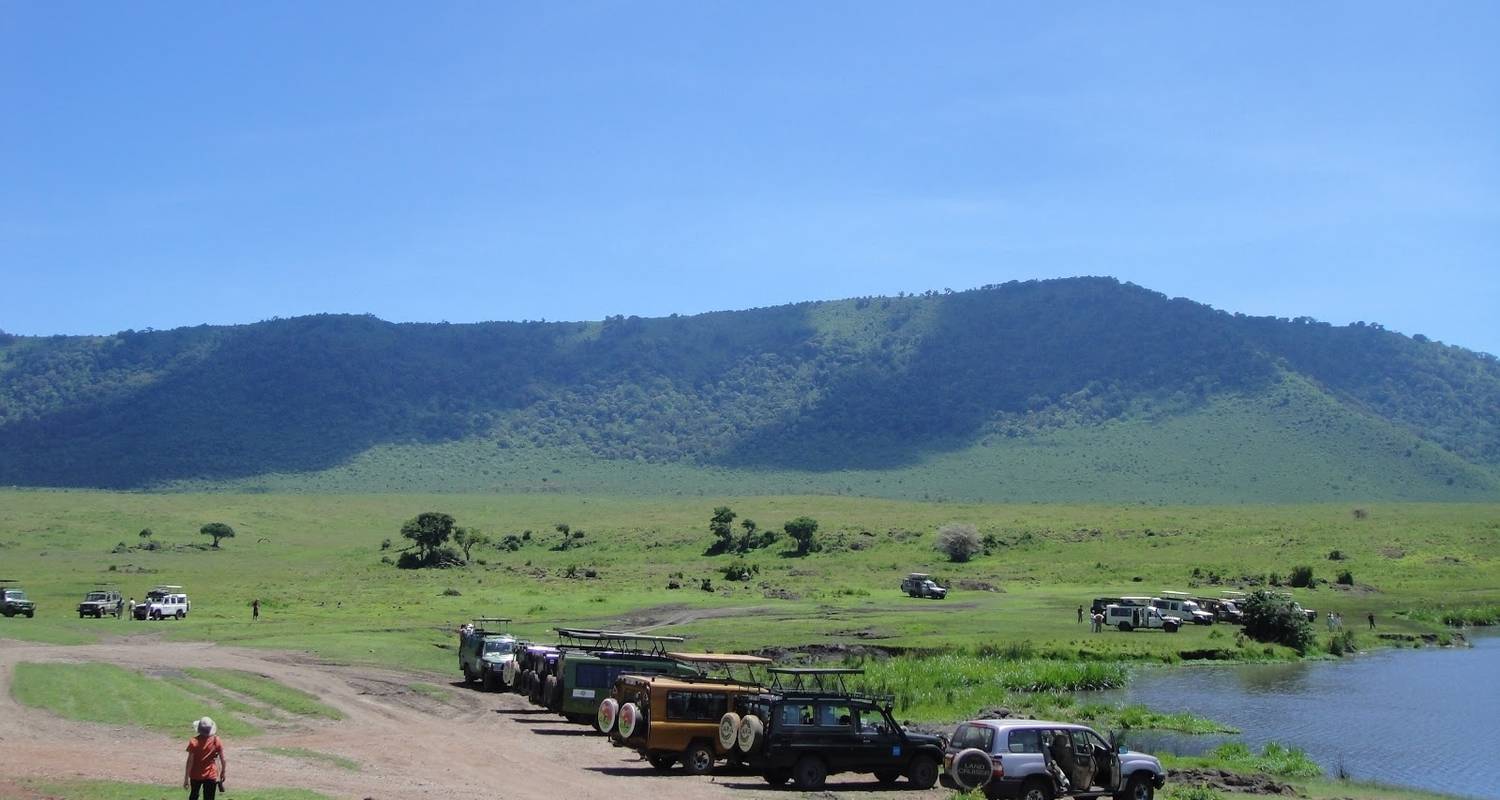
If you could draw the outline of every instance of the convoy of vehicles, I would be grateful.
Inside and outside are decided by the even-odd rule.
[[[624,674],[692,676],[700,674],[698,669],[666,654],[665,645],[684,642],[683,637],[587,629],[557,628],[556,632],[564,642],[554,671],[543,680],[542,705],[574,722],[591,723],[597,719],[600,704],[614,687],[617,678]]]
[[[118,619],[123,613],[124,603],[121,594],[116,587],[101,585],[88,592],[84,600],[79,604],[78,609],[79,618],[91,617],[96,618],[101,618],[108,615]]]
[[[909,596],[916,598],[945,599],[949,589],[940,585],[929,575],[922,573],[911,573],[901,582],[900,589]]]

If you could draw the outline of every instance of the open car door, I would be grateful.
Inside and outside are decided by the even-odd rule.
[[[1082,729],[1073,729],[1068,731],[1072,752],[1073,765],[1064,767],[1074,792],[1086,792],[1095,785],[1096,769],[1095,749],[1090,732]]]

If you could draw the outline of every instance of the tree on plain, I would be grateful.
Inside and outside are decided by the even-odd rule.
[[[732,524],[737,515],[732,509],[726,506],[722,506],[714,509],[709,525],[709,529],[715,540],[710,546],[708,553],[712,555],[728,552],[733,549],[733,531]]]
[[[984,550],[982,541],[974,525],[963,523],[950,523],[939,528],[934,548],[946,554],[951,562],[960,563],[967,562]]]
[[[439,512],[425,512],[403,524],[400,532],[403,537],[411,540],[418,549],[421,563],[427,564],[432,562],[439,549],[452,537],[455,527],[455,520],[451,515]]]
[[[200,534],[210,536],[213,538],[212,547],[216,549],[220,548],[220,541],[225,538],[231,538],[235,537],[235,532],[233,528],[225,523],[216,522],[206,524],[200,528]]]
[[[818,526],[818,521],[802,515],[784,524],[784,530],[796,543],[796,555],[805,555],[811,552],[815,552],[820,548],[815,537]]]
[[[453,541],[463,552],[465,561],[471,560],[471,549],[477,546],[487,546],[493,543],[492,537],[476,529],[459,527],[454,530],[452,537]]]

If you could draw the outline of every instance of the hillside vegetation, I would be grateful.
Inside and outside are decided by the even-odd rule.
[[[588,323],[391,324],[366,316],[326,316],[93,337],[0,337],[0,484],[60,487],[475,491],[806,491],[933,499],[1199,502],[1495,498],[1500,492],[1500,365],[1493,357],[1363,324],[1338,328],[1313,321],[1235,316],[1107,278],[1009,283],[966,292],[840,301],[656,319],[616,317]]]

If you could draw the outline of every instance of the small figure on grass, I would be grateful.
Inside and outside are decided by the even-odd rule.
[[[212,719],[205,716],[195,722],[196,736],[188,741],[183,788],[189,790],[189,800],[201,800],[210,800],[214,800],[217,792],[223,790],[227,774],[227,763],[222,742],[216,735],[216,725]]]

